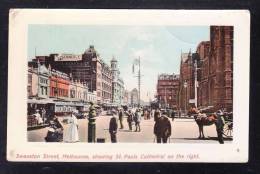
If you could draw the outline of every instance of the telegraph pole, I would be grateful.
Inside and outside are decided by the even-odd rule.
[[[141,87],[140,89],[141,83],[141,77],[140,64],[140,55],[138,61],[139,66],[138,77],[138,93],[139,91],[138,100],[138,107],[140,107],[140,91]]]
[[[194,77],[195,75],[195,80],[194,84],[195,94],[194,92],[195,96],[195,106],[197,109],[197,89],[198,85],[197,76],[197,69],[198,71],[197,64],[197,59],[195,59],[195,63],[194,64],[195,68]]]
[[[139,58],[134,60],[133,67],[133,74],[134,72],[134,65],[138,65],[138,72],[137,76],[134,76],[138,78],[138,107],[140,107],[140,97],[141,91],[140,93],[141,89],[141,70],[140,66],[141,68],[140,63],[141,65],[140,60],[140,55]]]

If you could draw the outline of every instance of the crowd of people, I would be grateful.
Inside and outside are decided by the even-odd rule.
[[[79,127],[78,124],[78,120],[76,116],[75,117],[76,112],[74,111],[73,111],[70,116],[67,117],[63,119],[62,124],[57,117],[58,116],[53,116],[49,121],[49,125],[46,137],[45,136],[45,141],[48,142],[61,142],[72,143],[79,142],[79,135],[78,131]],[[64,131],[63,124],[64,124],[67,124],[68,126],[66,130]]]
[[[116,143],[117,141],[117,137],[118,127],[120,126],[119,130],[120,129],[124,129],[123,120],[125,115],[127,116],[127,120],[128,126],[129,131],[141,132],[141,120],[144,119],[149,119],[154,118],[154,130],[153,132],[156,137],[157,143],[162,143],[160,142],[167,143],[171,134],[171,123],[168,117],[171,117],[173,122],[175,114],[173,110],[170,112],[166,110],[155,109],[157,110],[152,109],[134,108],[127,111],[124,111],[121,107],[117,112],[115,111],[111,112],[114,114],[110,120],[109,125],[109,131],[112,143]],[[117,117],[118,115],[118,119],[117,121]],[[119,124],[118,126],[118,122],[119,120]]]

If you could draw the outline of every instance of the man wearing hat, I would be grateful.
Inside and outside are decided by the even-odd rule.
[[[140,133],[141,129],[140,126],[141,118],[141,114],[140,109],[137,109],[135,113],[134,119],[136,128],[135,132],[139,131]]]
[[[218,110],[216,113],[217,116],[216,129],[218,137],[218,140],[220,144],[224,144],[223,135],[223,129],[225,124],[224,113],[222,110]]]
[[[124,128],[123,123],[123,112],[121,107],[119,110],[119,114],[118,112],[119,116],[120,126],[120,129],[123,129]]]
[[[109,127],[109,131],[111,139],[112,144],[113,143],[116,143],[117,141],[117,131],[118,127],[117,120],[114,114],[113,114],[112,118],[110,120]]]
[[[157,139],[157,143],[161,143],[162,140],[163,143],[167,143],[168,138],[171,136],[171,124],[169,120],[166,115],[167,114],[164,110],[161,116],[159,114],[159,117],[155,123],[154,128],[154,134],[155,134]]]

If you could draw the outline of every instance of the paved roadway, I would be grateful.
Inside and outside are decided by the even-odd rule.
[[[219,144],[216,138],[217,136],[215,125],[208,126],[204,126],[204,133],[207,138],[202,140],[198,139],[198,127],[195,121],[192,119],[175,118],[175,120],[171,121],[172,129],[172,134],[170,139],[170,143],[212,143]],[[142,119],[141,124],[141,132],[135,132],[135,127],[133,124],[133,131],[129,131],[128,125],[125,116],[124,121],[124,129],[118,129],[117,138],[119,142],[124,142],[128,143],[129,142],[151,143],[155,141],[155,137],[153,133],[153,129],[154,123],[153,118],[146,120]],[[109,121],[111,116],[104,115],[97,117],[96,123],[96,138],[105,138],[105,142],[110,142],[110,136],[108,131]],[[47,133],[47,128],[40,129],[28,131],[28,141],[33,142],[42,142]],[[87,142],[87,129],[88,119],[78,119],[79,127],[79,138],[81,142]],[[231,143],[231,140],[226,139],[224,143]],[[67,130],[67,125],[64,125],[64,129]]]

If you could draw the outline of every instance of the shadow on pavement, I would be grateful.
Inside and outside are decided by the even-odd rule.
[[[199,140],[203,141],[204,140],[213,140],[218,141],[218,138],[216,137],[207,137],[203,139],[195,138],[170,138],[174,140],[174,139],[185,140]],[[224,137],[226,138],[223,137],[223,140],[226,141],[232,141],[233,139],[232,138],[228,138]]]
[[[131,130],[130,130],[118,129],[119,132],[135,132]]]

